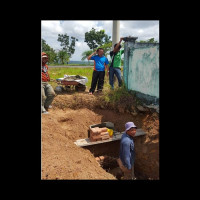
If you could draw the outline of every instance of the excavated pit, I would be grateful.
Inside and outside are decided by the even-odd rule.
[[[83,93],[82,94],[72,95],[57,95],[52,105],[53,109],[49,110],[49,115],[42,115],[42,179],[108,179],[114,179],[108,174],[110,173],[119,180],[121,179],[121,174],[116,160],[119,155],[120,140],[83,147],[79,147],[74,144],[75,140],[86,138],[88,137],[88,129],[90,125],[109,121],[114,123],[116,132],[123,132],[125,123],[132,120],[137,126],[145,131],[147,135],[139,136],[134,138],[135,150],[135,175],[138,180],[159,180],[159,118],[158,113],[152,112],[138,112],[136,116],[126,112],[121,113],[121,110],[113,110],[98,108],[97,107],[96,97]],[[113,158],[111,159],[99,159],[103,157]],[[101,168],[101,169],[94,164],[97,162]],[[107,173],[101,171],[104,169]]]
[[[104,155],[105,156],[100,156],[95,158],[99,164],[99,166],[100,166],[107,172],[113,175],[114,176],[119,180],[121,180],[121,179],[123,175],[122,171],[121,170],[118,165],[117,161],[117,157],[115,157]]]
[[[109,143],[104,143],[88,146],[83,147],[83,148],[87,149],[92,153],[99,164],[105,171],[111,174],[117,178],[120,181],[123,175],[123,174],[117,162],[117,160],[119,156],[120,140],[116,140],[118,141],[107,142]],[[146,162],[143,161],[144,153],[146,157],[151,157],[149,156],[148,155],[147,149],[148,147],[144,144],[145,138],[147,136],[139,136],[134,138],[135,148],[135,157],[136,155],[135,162],[135,168],[134,166],[135,171],[135,175],[138,181],[139,180],[158,179],[158,173],[157,173],[153,175],[149,175],[152,173],[144,169],[147,167],[149,166],[144,166],[144,165],[147,165],[148,161],[146,158]],[[158,146],[154,146],[153,148],[155,153],[155,149],[159,147]],[[159,157],[155,157],[156,160]],[[142,153],[140,150],[143,149]],[[154,167],[158,170],[156,166]],[[142,165],[143,162],[145,164],[143,165]]]
[[[105,171],[113,175],[118,179],[121,179],[122,175],[121,171],[118,165],[117,160],[119,153],[119,149],[120,141],[111,141],[113,142],[104,143],[83,147],[84,148],[90,150],[99,164]]]

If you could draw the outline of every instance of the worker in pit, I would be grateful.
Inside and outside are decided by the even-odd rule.
[[[135,125],[133,122],[127,122],[125,125],[125,131],[122,136],[120,142],[120,152],[119,157],[117,160],[118,163],[120,168],[124,174],[123,179],[127,179],[136,180],[134,172],[134,163],[135,157],[134,144],[133,137],[135,136],[137,127]]]
[[[52,87],[48,82],[49,80],[50,82],[50,78],[48,72],[48,67],[46,63],[48,62],[48,57],[46,53],[44,52],[42,52],[42,88],[41,86],[42,94],[42,113],[44,114],[48,114],[48,110],[51,106],[51,104],[55,96],[55,93]]]

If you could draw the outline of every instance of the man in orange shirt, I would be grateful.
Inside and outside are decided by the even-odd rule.
[[[50,82],[50,78],[48,72],[48,66],[46,64],[48,61],[48,57],[46,53],[44,52],[42,52],[42,88],[41,86],[42,94],[42,113],[44,114],[48,114],[48,112],[47,112],[49,107],[53,100],[55,96],[55,93],[52,87],[48,82],[49,80]]]

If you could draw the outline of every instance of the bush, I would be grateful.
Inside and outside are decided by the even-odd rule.
[[[123,105],[126,109],[130,109],[133,104],[134,106],[137,102],[137,100],[134,93],[129,92],[123,83],[122,87],[118,87],[114,90],[112,90],[108,87],[104,88],[103,93],[104,94],[100,97],[101,99],[102,104],[106,106],[107,107],[111,108],[115,108],[121,105],[122,107]]]

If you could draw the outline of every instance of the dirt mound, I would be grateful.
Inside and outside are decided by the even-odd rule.
[[[132,121],[136,124],[138,128],[142,128],[143,130],[148,132],[148,136],[146,138],[147,142],[151,140],[158,141],[159,122],[157,113],[151,113],[147,114],[143,113],[138,113],[138,115],[134,116],[129,113],[124,113],[122,114],[117,111],[98,108],[98,96],[90,95],[86,92],[80,92],[82,93],[68,94],[61,94],[56,96],[52,104],[53,108],[49,110],[49,114],[47,115],[42,114],[42,179],[115,179],[117,178],[111,174],[106,172],[103,168],[100,167],[93,154],[89,150],[76,146],[74,143],[77,139],[88,138],[88,129],[90,125],[110,121],[114,123],[116,130],[121,132],[124,131],[124,126],[127,121]]]
[[[95,107],[97,102],[97,99],[95,95],[88,95],[88,92],[83,92],[75,93],[71,92],[67,94],[65,93],[63,93],[59,95],[57,95],[52,104],[54,107],[59,108],[65,110],[67,108],[77,109],[82,108],[87,108],[91,109]]]
[[[55,109],[50,111],[49,110],[50,115],[42,115],[42,179],[115,179],[115,177],[108,173],[100,167],[94,157],[90,151],[76,146],[74,143],[75,139],[86,138],[87,136],[87,131],[90,124],[94,124],[99,122],[100,117],[96,116],[93,112],[87,109],[75,110],[67,109],[69,110],[65,111]]]

